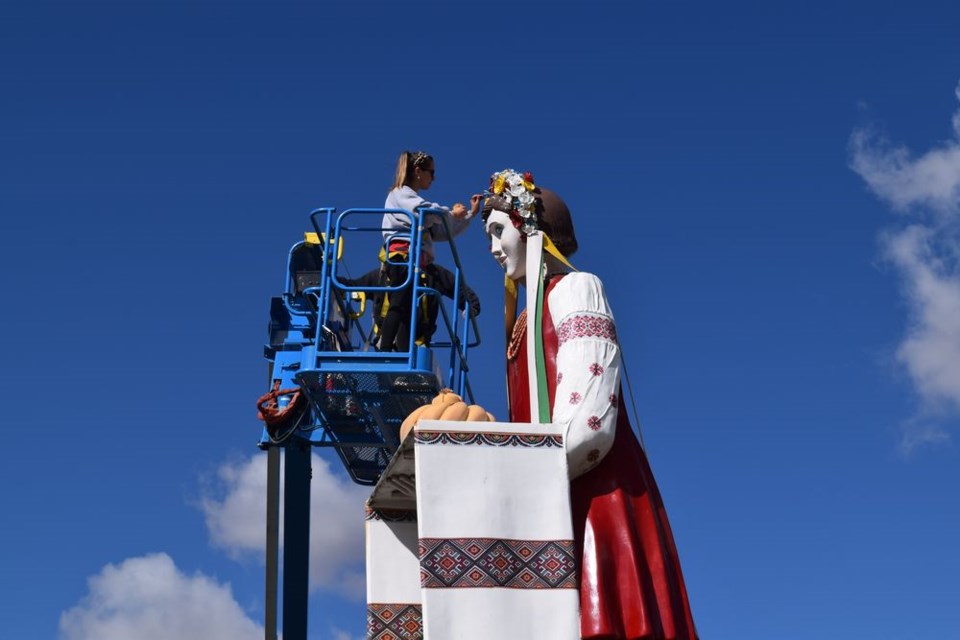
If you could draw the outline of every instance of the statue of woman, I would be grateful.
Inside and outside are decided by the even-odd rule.
[[[631,428],[620,386],[621,359],[615,324],[600,280],[596,276],[575,271],[566,259],[578,249],[569,209],[554,192],[535,186],[532,175],[508,170],[493,175],[482,216],[492,255],[505,270],[507,278],[507,359],[510,422],[548,422],[564,424],[575,544],[579,560],[581,637],[585,639],[666,639],[693,640],[697,638],[679,560],[665,509],[643,448]],[[515,318],[517,284],[527,289],[527,309]]]

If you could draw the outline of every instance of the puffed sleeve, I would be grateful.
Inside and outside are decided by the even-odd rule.
[[[565,441],[570,477],[574,478],[597,466],[610,450],[616,430],[621,362],[614,321],[600,280],[592,274],[573,273],[564,277],[551,292],[549,300],[551,315],[558,336],[557,382],[552,421],[565,425]]]

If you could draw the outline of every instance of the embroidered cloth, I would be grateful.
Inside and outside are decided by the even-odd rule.
[[[566,459],[560,427],[549,424],[528,424],[421,421],[403,444],[371,496],[367,512],[368,639],[488,640],[492,638],[577,640],[579,636],[579,601]],[[417,511],[406,508],[414,498]]]
[[[578,595],[565,454],[561,430],[553,425],[421,421],[414,431],[421,588],[426,639],[487,640],[491,638],[531,639],[577,639],[579,635]]]

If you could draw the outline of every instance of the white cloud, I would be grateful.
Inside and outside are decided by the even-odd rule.
[[[902,436],[899,446],[900,453],[908,457],[917,449],[924,446],[935,446],[950,442],[950,436],[942,426],[918,419],[909,421],[902,426]]]
[[[960,410],[960,281],[955,264],[949,258],[950,247],[937,247],[945,241],[945,232],[921,225],[913,225],[890,236],[886,242],[887,252],[907,283],[906,291],[913,316],[906,335],[897,351],[897,359],[906,368],[918,390],[927,403],[934,406],[942,404],[955,411]]]
[[[904,368],[921,399],[920,414],[904,423],[901,450],[908,453],[918,446],[948,442],[950,436],[938,422],[946,416],[960,414],[960,113],[959,109],[952,118],[953,138],[917,157],[904,147],[895,147],[869,129],[858,130],[851,136],[851,166],[865,181],[873,193],[896,211],[912,215],[916,222],[883,234],[884,252],[900,273],[910,316],[908,329],[896,352],[897,361]],[[955,92],[960,101],[959,84]]]
[[[867,183],[875,195],[886,201],[897,211],[904,212],[927,209],[948,215],[956,215],[960,209],[960,110],[952,117],[953,138],[916,158],[906,147],[894,145],[871,128],[865,128],[855,131],[851,138],[851,166]],[[955,93],[960,101],[960,84]]]
[[[200,573],[188,576],[178,570],[171,558],[167,554],[159,553],[125,560],[118,565],[108,565],[88,580],[89,593],[79,604],[61,615],[59,628],[61,640],[170,640],[259,640],[263,638],[263,628],[247,616],[234,599],[229,584],[221,584]]]
[[[364,529],[363,506],[371,488],[354,485],[349,479],[334,474],[329,463],[316,455],[312,455],[310,550],[310,589],[321,588],[333,590],[354,599],[362,599],[366,587],[363,567],[365,538]],[[215,482],[206,489],[201,504],[212,543],[238,558],[249,556],[262,557],[265,545],[266,454],[257,454],[250,458],[236,463],[224,464],[218,469]]]

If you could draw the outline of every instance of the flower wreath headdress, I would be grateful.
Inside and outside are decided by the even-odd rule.
[[[533,193],[536,188],[532,173],[526,172],[522,174],[512,169],[506,169],[491,176],[489,193],[507,202],[510,208],[507,212],[514,226],[524,234],[524,240],[539,229],[539,223],[536,212],[536,199]]]

